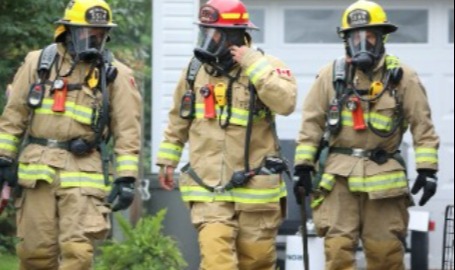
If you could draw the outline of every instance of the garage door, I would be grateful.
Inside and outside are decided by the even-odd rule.
[[[440,178],[440,188],[436,198],[425,207],[417,210],[429,210],[436,221],[437,231],[431,234],[431,247],[432,253],[430,259],[432,267],[439,267],[441,261],[443,216],[445,205],[453,204],[454,192],[454,171],[453,167],[454,157],[454,75],[453,16],[454,12],[453,1],[444,0],[434,1],[406,0],[408,1],[380,1],[389,14],[389,20],[397,24],[400,28],[398,32],[391,35],[387,47],[389,53],[399,56],[401,60],[416,69],[427,89],[433,112],[433,119],[442,144],[440,154],[441,167]],[[343,54],[343,48],[336,34],[342,12],[352,1],[283,1],[246,0],[254,23],[263,29],[254,35],[259,47],[285,61],[291,68],[297,77],[299,86],[298,105],[296,112],[289,117],[279,117],[278,122],[280,139],[295,139],[299,128],[295,123],[300,122],[303,100],[318,70],[328,62]],[[404,144],[410,150],[406,153],[411,180],[415,177],[415,170],[411,136],[406,134]]]

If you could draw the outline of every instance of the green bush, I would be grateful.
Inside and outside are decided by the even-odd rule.
[[[96,259],[96,270],[179,270],[185,268],[187,265],[182,256],[175,242],[171,237],[163,235],[162,230],[162,223],[167,210],[162,210],[155,216],[149,216],[141,218],[134,229],[125,218],[119,214],[115,215],[125,239],[123,242],[117,243],[112,241],[108,241],[100,247],[101,253]]]
[[[15,234],[16,229],[15,224],[15,210],[11,202],[0,216],[0,255],[5,254],[14,254],[15,250],[16,239]]]

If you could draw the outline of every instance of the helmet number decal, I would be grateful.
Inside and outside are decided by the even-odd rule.
[[[353,11],[348,15],[348,24],[351,26],[357,26],[368,25],[371,21],[371,17],[367,10],[358,9]]]
[[[91,24],[108,24],[110,20],[109,15],[109,11],[104,8],[97,6],[99,7],[94,7],[87,10],[85,18],[88,23]]]

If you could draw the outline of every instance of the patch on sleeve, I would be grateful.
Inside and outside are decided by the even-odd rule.
[[[290,69],[276,68],[275,70],[279,76],[289,78],[293,77],[292,76],[292,74]]]

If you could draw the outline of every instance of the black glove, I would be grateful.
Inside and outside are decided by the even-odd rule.
[[[419,170],[418,171],[418,176],[411,190],[411,193],[415,195],[416,194],[423,188],[423,194],[419,202],[419,206],[421,206],[425,205],[436,192],[437,188],[437,181],[436,172],[435,170],[427,169],[421,169]]]
[[[132,204],[134,197],[135,192],[134,191],[135,185],[134,187],[135,178],[131,177],[120,177],[114,181],[112,190],[108,197],[108,203],[113,204],[114,200],[118,198],[117,203],[112,207],[112,211],[117,211],[126,209]]]
[[[0,190],[2,189],[3,183],[7,182],[10,187],[15,187],[17,184],[18,179],[17,176],[17,166],[13,161],[12,159],[5,157],[0,157]]]
[[[294,188],[293,186],[294,195],[298,204],[301,204],[302,192],[304,192],[305,196],[309,196],[312,191],[312,173],[315,169],[311,166],[305,165],[299,165],[295,167],[294,172]]]

